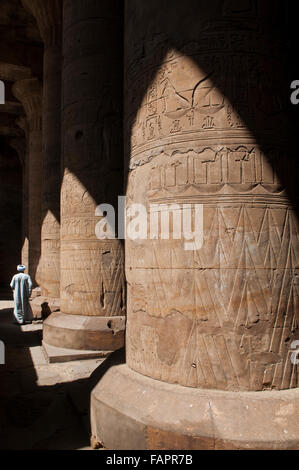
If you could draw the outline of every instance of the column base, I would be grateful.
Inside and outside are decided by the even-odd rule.
[[[126,364],[112,366],[104,373],[91,393],[91,417],[92,441],[101,443],[105,448],[120,450],[191,450],[200,449],[204,450],[221,449],[299,449],[299,429],[298,425],[299,407],[299,389],[258,392],[230,392],[214,390],[200,390],[161,382],[144,376],[131,370]]]
[[[54,346],[49,345],[43,341],[42,343],[43,351],[46,357],[48,363],[58,363],[76,361],[80,360],[80,361],[84,360],[95,359],[101,359],[104,361],[107,356],[113,352],[111,351],[101,351],[83,350],[69,349],[65,348],[61,348]]]
[[[54,312],[46,319],[43,325],[43,341],[47,344],[55,347],[79,350],[106,351],[112,352],[124,346],[125,316],[108,317],[90,316],[73,315],[60,312]]]
[[[52,313],[60,310],[60,299],[58,298],[50,298],[41,296],[37,296],[30,301],[33,317],[35,319],[39,319],[46,318]]]

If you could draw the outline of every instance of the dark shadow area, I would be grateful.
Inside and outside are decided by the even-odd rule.
[[[70,372],[73,367],[69,364],[46,364],[41,355],[42,351],[40,347],[42,334],[41,325],[36,324],[33,331],[22,331],[18,325],[13,324],[13,318],[12,309],[0,309],[0,339],[4,341],[6,354],[5,365],[0,365],[0,379],[1,383],[0,394],[0,450],[73,450],[85,448],[89,448],[90,443],[89,434],[89,378],[70,381],[67,376],[65,381],[61,381],[61,377],[56,378],[58,368],[69,367]],[[46,379],[51,384],[45,385],[37,381],[42,382]],[[36,367],[39,369],[37,374]]]
[[[0,8],[1,23],[0,28],[0,39],[1,43],[0,56],[1,70],[4,74],[0,79],[5,80],[5,95],[6,111],[0,110],[0,135],[0,152],[5,151],[5,157],[10,159],[10,165],[17,157],[24,162],[26,151],[22,151],[22,155],[16,156],[15,145],[11,145],[12,139],[19,144],[20,140],[24,140],[24,133],[17,121],[25,115],[11,90],[14,81],[29,77],[30,72],[34,78],[42,79],[43,73],[43,45],[35,19],[24,9],[20,0],[2,0]],[[18,182],[15,182],[14,188],[4,191],[10,199],[4,211],[2,207],[3,199],[1,192],[0,200],[1,228],[6,227],[8,234],[3,235],[3,229],[0,234],[0,251],[1,255],[0,270],[0,298],[7,299],[9,294],[6,288],[16,267],[21,261],[21,250],[24,244],[24,240],[28,238],[27,227],[23,225],[23,232],[20,223],[20,212],[22,208],[22,199],[18,204],[18,208],[14,207],[13,200],[22,193],[22,171],[20,167],[15,171],[15,179],[18,174]],[[0,186],[2,190],[2,178],[7,179],[1,164],[0,171]],[[11,266],[5,259],[10,256],[14,258]],[[9,219],[5,216],[9,210]],[[18,233],[18,241],[15,234]],[[23,220],[25,214],[23,209]],[[13,225],[9,225],[13,220]]]
[[[11,298],[11,294],[9,286],[12,278],[16,271],[16,267],[20,262],[21,257],[22,217],[22,169],[18,158],[15,152],[10,147],[3,135],[0,139],[0,212],[1,216],[0,229],[0,298]]]
[[[49,306],[48,301],[47,303],[46,301],[41,304],[41,317],[44,319],[46,319],[52,312]]]
[[[102,378],[109,369],[114,366],[120,365],[125,363],[125,348],[122,348],[114,352],[92,373],[90,377],[89,382],[90,392]]]

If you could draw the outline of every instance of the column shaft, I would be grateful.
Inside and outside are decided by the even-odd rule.
[[[148,213],[127,225],[137,238],[126,240],[126,278],[128,285],[128,312],[126,332],[126,364],[119,365],[119,358],[114,357],[91,394],[91,416],[93,440],[113,449],[267,449],[299,448],[299,433],[295,415],[299,413],[298,369],[292,356],[298,333],[298,222],[294,208],[292,173],[296,172],[296,163],[288,150],[286,109],[288,102],[285,58],[285,2],[217,1],[179,0],[171,2],[127,0],[125,18],[125,156],[128,168],[127,185],[127,204],[142,204]],[[286,401],[290,409],[287,419],[276,419],[283,411]]]
[[[42,191],[42,218],[41,241],[41,263],[42,267],[41,290],[42,298],[38,301],[41,307],[46,301],[50,311],[57,308],[60,295],[60,218],[61,150],[61,78],[62,56],[62,0],[22,0],[23,5],[35,16],[44,43],[43,104],[43,147],[42,178],[43,182]]]
[[[42,180],[42,87],[37,79],[26,79],[15,82],[12,89],[14,94],[19,100],[23,104],[28,122],[28,130],[27,134],[28,142],[28,238],[29,242],[28,255],[28,271],[31,276],[35,286],[39,286],[41,281],[41,265],[40,261],[41,253],[41,202]]]
[[[127,363],[132,369],[153,378],[186,386],[227,390],[246,390],[283,389],[297,386],[298,377],[295,367],[290,361],[290,343],[294,337],[295,307],[293,303],[296,259],[295,254],[298,243],[298,225],[291,201],[282,187],[288,162],[286,143],[286,118],[281,108],[284,71],[281,61],[282,44],[269,42],[268,32],[274,13],[248,6],[246,14],[233,9],[232,3],[213,2],[214,9],[194,5],[198,14],[199,24],[193,21],[191,3],[182,14],[187,26],[177,40],[174,26],[170,33],[164,30],[160,19],[156,20],[156,1],[146,8],[137,1],[128,1],[127,6],[126,59],[127,64],[125,122],[127,126],[127,157],[130,161],[128,192],[132,202],[140,202],[148,207],[152,204],[162,204],[157,216],[161,218],[164,204],[177,204],[182,224],[181,238],[176,240],[173,221],[168,241],[159,233],[157,239],[134,242],[129,239],[126,245],[126,271],[128,284]],[[198,231],[199,247],[190,250],[185,233],[188,227],[182,205],[191,203],[193,230]],[[203,206],[203,230],[199,221],[195,227],[195,203]],[[243,29],[248,21],[257,32],[255,36]],[[145,52],[143,57],[136,46],[140,40]],[[147,34],[143,39],[145,21],[147,25]],[[268,85],[268,78],[275,75],[275,79]]]
[[[21,263],[28,267],[28,252],[29,248],[28,237],[28,134],[27,136],[28,129],[28,125],[26,117],[22,117],[17,120],[17,124],[24,130],[25,135],[25,139],[19,138],[17,139],[15,138],[10,141],[10,145],[17,151],[22,167],[22,242],[21,259]]]
[[[123,343],[124,315],[124,293],[123,248],[119,240],[98,240],[95,233],[96,225],[100,219],[95,214],[96,207],[103,203],[110,203],[116,208],[117,196],[122,193],[122,126],[121,122],[122,100],[122,38],[121,5],[119,1],[106,1],[102,2],[77,0],[73,1],[65,0],[63,14],[63,163],[64,171],[61,194],[61,312],[47,321],[45,327],[44,338],[47,343],[69,348],[110,350],[120,347]],[[73,333],[64,334],[65,328],[73,329]]]

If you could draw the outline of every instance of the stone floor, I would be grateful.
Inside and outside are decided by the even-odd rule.
[[[0,365],[0,449],[19,450],[63,450],[90,449],[89,426],[89,385],[88,378],[97,367],[102,363],[104,359],[88,359],[80,361],[52,364],[47,363],[41,344],[42,334],[42,323],[37,323],[21,326],[13,324],[12,301],[0,301],[0,338],[5,344],[5,365]]]

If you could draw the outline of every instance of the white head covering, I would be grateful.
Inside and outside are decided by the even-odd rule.
[[[17,266],[18,273],[19,272],[24,272],[26,268],[26,266],[21,264]]]

